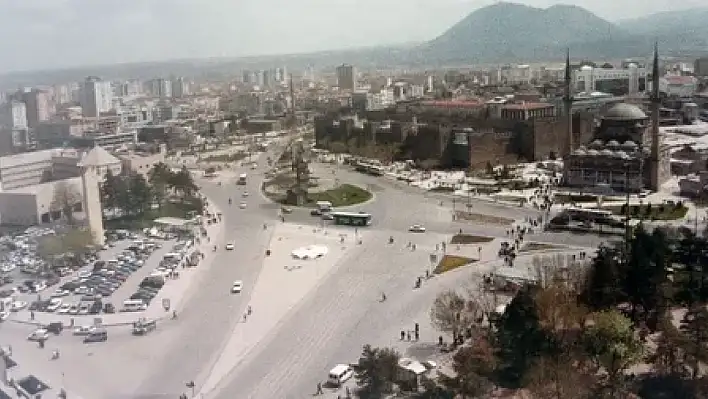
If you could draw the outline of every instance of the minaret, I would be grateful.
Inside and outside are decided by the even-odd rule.
[[[660,150],[661,144],[659,130],[659,117],[661,101],[659,94],[659,70],[658,47],[658,43],[655,41],[654,55],[652,71],[652,89],[650,98],[651,104],[651,152],[650,189],[654,191],[658,191],[662,182],[661,173],[662,162]]]
[[[570,155],[572,152],[574,147],[573,140],[572,106],[573,99],[572,96],[572,81],[569,49],[568,47],[566,55],[566,61],[564,83],[564,95],[563,99],[564,111],[564,115],[566,119],[566,131],[567,135],[566,150],[565,148],[566,155]]]

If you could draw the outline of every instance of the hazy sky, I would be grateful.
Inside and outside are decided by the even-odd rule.
[[[475,9],[494,3],[494,0],[0,0],[0,71],[57,68],[61,67],[186,58],[292,53],[427,40],[436,36]],[[565,2],[582,6],[609,20],[617,20],[680,8],[705,6],[704,0],[569,0]],[[559,2],[550,0],[521,0],[517,2],[540,7],[546,7]]]

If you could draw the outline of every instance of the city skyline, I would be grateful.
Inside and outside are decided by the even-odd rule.
[[[192,0],[156,0],[131,8],[131,1],[106,0],[99,3],[85,0],[38,0],[28,3],[0,0],[0,33],[13,39],[0,42],[0,51],[7,56],[0,61],[0,72],[55,69],[85,66],[158,61],[190,58],[235,57],[300,53],[425,41],[435,37],[474,10],[497,2],[486,0],[444,0],[429,4],[420,0],[390,0],[376,3],[372,0],[327,2],[316,0],[300,0],[296,6],[283,0],[249,1],[236,4],[223,0],[200,2]],[[537,7],[546,7],[556,4],[574,4],[585,8],[603,18],[614,21],[670,10],[701,6],[701,0],[688,0],[679,7],[667,0],[628,0],[618,7],[615,2],[582,0],[560,2],[544,0],[526,0],[517,2]],[[356,29],[358,21],[366,20],[367,29]],[[342,21],[350,24],[343,30]]]

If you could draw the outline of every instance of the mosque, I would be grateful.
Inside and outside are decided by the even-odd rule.
[[[659,93],[658,53],[655,48],[654,61],[652,77],[651,116],[647,116],[645,112],[636,105],[621,103],[615,105],[602,115],[591,140],[588,144],[574,148],[571,142],[564,160],[564,169],[563,182],[565,186],[581,189],[585,191],[609,194],[619,192],[638,192],[645,190],[658,191],[660,187],[670,176],[670,159],[669,148],[662,144],[659,129],[659,110],[661,101]],[[567,110],[572,102],[572,97],[567,94],[565,99]],[[570,87],[566,86],[566,94],[570,92]],[[569,132],[572,126],[569,118]],[[566,85],[570,81],[566,75]]]

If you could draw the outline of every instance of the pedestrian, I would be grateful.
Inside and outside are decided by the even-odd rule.
[[[401,333],[401,340],[402,342],[405,338],[405,331],[402,330]]]
[[[416,330],[414,333],[414,335],[415,341],[419,341],[419,331]]]
[[[346,397],[347,399],[351,399],[351,395],[350,388],[348,387],[346,387]]]
[[[30,312],[30,318],[33,322],[35,319],[35,314],[32,310],[32,312]]]
[[[243,321],[246,322],[247,320],[248,315],[249,314],[245,313],[243,315]]]
[[[438,343],[441,347],[444,344],[443,337],[441,336],[440,335],[438,339]]]
[[[321,395],[323,394],[322,385],[319,381],[317,384],[317,388],[316,395]]]
[[[417,332],[419,332],[419,324],[417,323],[415,323],[414,327],[414,331]]]
[[[409,331],[407,331],[407,341],[410,341],[411,339],[411,332]]]
[[[252,309],[250,305],[248,305],[247,312],[248,315],[250,316],[252,313]]]

